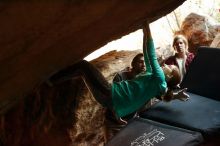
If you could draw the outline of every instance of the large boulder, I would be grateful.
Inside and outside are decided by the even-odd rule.
[[[0,42],[1,46],[0,53],[0,83],[0,113],[4,113],[17,103],[30,93],[32,89],[40,84],[57,71],[82,59],[89,54],[107,43],[122,36],[141,28],[147,20],[151,22],[170,12],[186,0],[166,0],[162,2],[158,0],[132,1],[113,0],[109,1],[97,0],[93,1],[81,0],[70,0],[40,1],[32,0],[28,1],[20,0],[10,0],[8,1],[2,1],[0,7]]]
[[[56,85],[52,85],[45,82],[34,90],[25,98],[12,108],[6,114],[1,116],[0,125],[0,145],[11,146],[73,146],[93,146],[104,145],[115,133],[115,131],[111,129],[108,123],[110,122],[105,115],[106,110],[97,102],[96,102],[81,78],[80,77]],[[121,52],[112,51],[96,59],[91,62],[101,71],[110,84],[116,72],[124,68],[129,67],[132,59],[139,51],[119,51]]]
[[[219,24],[213,18],[203,15],[192,13],[185,18],[181,26],[180,34],[181,33],[183,34],[188,38],[189,42],[189,51],[194,52],[198,51],[196,50],[198,46],[210,46],[215,37],[220,31],[220,25],[216,25]]]

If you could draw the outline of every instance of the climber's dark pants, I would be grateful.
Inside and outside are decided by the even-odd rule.
[[[110,85],[102,74],[95,66],[88,62],[84,60],[83,60],[59,72],[53,76],[50,79],[52,83],[54,82],[58,82],[67,80],[72,78],[76,76],[82,76],[85,82],[85,83],[96,100],[102,105],[112,110],[112,104],[111,83]]]

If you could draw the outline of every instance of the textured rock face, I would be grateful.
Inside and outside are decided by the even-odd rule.
[[[215,47],[220,48],[220,30],[219,32],[214,39],[210,46],[211,47]]]
[[[17,106],[13,108],[3,116],[1,116],[0,125],[0,144],[7,146],[59,146],[93,146],[104,145],[108,138],[108,135],[112,136],[113,134],[106,123],[105,113],[105,109],[100,106],[94,99],[86,87],[81,78],[77,78],[57,85],[50,86],[46,83],[44,83],[37,88],[23,100],[19,102]],[[129,66],[132,58],[138,53],[137,51],[129,52],[124,51],[120,52],[112,51],[96,59],[92,62],[103,74],[107,78],[110,83],[115,73],[115,72]]]
[[[195,52],[196,52],[196,48],[199,46],[210,46],[210,45],[214,39],[218,32],[219,34],[220,30],[220,25],[216,25],[217,23],[212,18],[205,16],[200,15],[198,14],[192,13],[186,17],[182,24],[181,29],[181,33],[183,33],[188,38],[189,42],[189,47],[190,51]]]
[[[161,2],[161,0],[129,1],[115,0],[109,1],[97,0],[93,1],[81,0],[77,0],[35,1],[12,0],[1,2],[0,9],[0,17],[1,21],[0,26],[0,68],[1,72],[0,77],[0,114],[6,111],[29,93],[36,86],[47,79],[50,75],[59,70],[78,61],[105,44],[110,41],[118,38],[140,28],[143,23],[147,20],[152,21],[166,14],[184,2],[184,0],[168,0]]]
[[[105,109],[100,106],[94,99],[91,94],[86,87],[85,84],[81,84],[83,89],[78,92],[80,96],[77,96],[76,99],[78,99],[78,105],[75,112],[76,122],[73,124],[75,128],[72,131],[72,143],[76,145],[89,146],[93,146],[102,145],[110,139],[115,133],[112,133],[111,129],[109,127],[108,122],[105,116]],[[138,52],[139,51],[122,51],[118,52],[114,51],[112,51],[105,54],[94,60],[92,62],[102,73],[108,81],[110,84],[116,72],[121,70],[127,67],[130,67],[130,63],[132,59]]]

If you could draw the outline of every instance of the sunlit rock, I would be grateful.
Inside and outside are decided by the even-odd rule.
[[[185,19],[182,24],[180,32],[184,34],[188,38],[189,42],[189,50],[193,52],[196,52],[196,48],[199,46],[210,46],[211,43],[217,34],[219,30],[218,26],[216,25],[217,23],[214,19],[210,17],[197,14],[193,13],[190,13]]]

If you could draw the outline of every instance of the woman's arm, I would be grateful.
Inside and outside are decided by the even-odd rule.
[[[144,48],[143,49],[144,54],[147,56],[148,56],[148,61],[149,59],[148,63],[149,62],[152,69],[152,73],[155,75],[153,76],[165,78],[164,75],[164,74],[158,62],[157,57],[155,51],[155,49],[151,33],[150,28],[148,23],[143,27],[144,39],[144,44],[146,44]],[[145,62],[146,63],[147,63],[147,61],[146,59]],[[147,65],[147,64],[146,65],[146,67],[148,70]]]
[[[145,62],[146,70],[148,73],[152,73],[152,69],[150,64],[149,59],[147,48],[148,48],[147,43],[148,43],[148,39],[151,39],[151,34],[149,30],[145,29],[145,26],[143,29],[143,35],[144,33],[143,38],[143,50],[144,58]],[[149,25],[148,23],[147,25]]]
[[[144,25],[143,30],[145,38],[145,40],[148,39],[152,39],[152,37],[149,24],[148,22]]]

